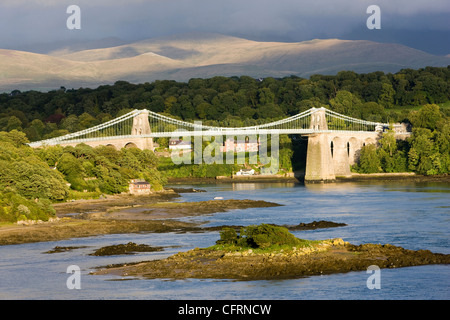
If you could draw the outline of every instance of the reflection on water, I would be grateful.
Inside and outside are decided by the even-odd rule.
[[[110,235],[0,247],[0,299],[237,299],[449,299],[450,266],[427,266],[381,270],[382,290],[367,290],[366,283],[368,275],[364,272],[355,272],[290,280],[238,282],[225,280],[149,280],[115,281],[123,278],[114,276],[94,276],[89,274],[95,267],[118,263],[125,263],[164,258],[178,252],[212,245],[219,237],[218,232],[201,233],[147,233]],[[387,182],[375,182],[319,184],[275,183],[228,183],[176,186],[206,190],[207,192],[182,194],[181,201],[196,201],[209,200],[219,196],[225,199],[245,199],[264,200],[283,204],[279,207],[234,210],[190,218],[210,226],[227,225],[245,225],[265,223],[296,224],[324,220],[348,224],[344,227],[293,232],[297,237],[305,239],[317,239],[340,238],[355,244],[366,243],[389,243],[413,250],[426,249],[436,252],[450,254],[449,223],[450,204],[447,194],[450,190],[449,184],[429,183]],[[88,255],[100,247],[130,242],[165,247],[164,251],[125,256],[96,257]],[[79,265],[82,271],[81,290],[67,290],[66,285],[66,267],[73,264]],[[75,250],[51,254],[44,254],[57,246],[80,247]]]
[[[449,186],[445,183],[431,182],[409,182],[399,180],[401,181],[389,182],[384,181],[362,182],[353,182],[331,183],[312,183],[304,184],[305,188],[312,192],[322,192],[326,191],[337,192],[351,192],[356,189],[359,190],[378,188],[383,192],[395,192],[428,193],[450,193],[450,188],[444,186]]]
[[[256,190],[260,189],[281,188],[286,188],[293,187],[298,184],[291,182],[286,183],[282,182],[278,183],[277,182],[269,183],[258,183],[246,182],[244,183],[231,183],[231,190],[234,191]]]
[[[362,188],[360,184],[348,182],[349,183],[338,183],[340,184],[332,183],[308,183],[303,186],[309,191],[312,192],[322,192],[326,191],[337,192],[352,192],[352,190],[358,189]]]

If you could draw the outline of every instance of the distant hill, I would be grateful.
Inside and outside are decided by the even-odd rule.
[[[118,80],[140,83],[166,79],[185,81],[191,78],[207,78],[219,75],[225,76],[280,77],[293,75],[308,77],[313,74],[334,74],[343,70],[350,70],[360,73],[366,73],[375,71],[396,72],[404,68],[421,68],[427,66],[450,66],[450,57],[433,55],[403,45],[382,43],[360,40],[318,39],[296,43],[274,42],[258,42],[235,37],[213,34],[188,34],[157,39],[151,39],[134,43],[112,47],[77,51],[73,49],[56,50],[48,54],[39,54],[20,51],[0,49],[0,91],[21,90],[50,90],[63,86],[67,88],[90,87],[113,83]]]

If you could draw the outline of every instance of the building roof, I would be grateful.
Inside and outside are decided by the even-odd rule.
[[[171,139],[170,141],[169,139],[169,144],[172,145],[191,145],[191,142],[190,141],[186,141],[182,140]]]
[[[150,185],[150,183],[143,179],[132,179],[130,182],[130,184],[139,185]]]

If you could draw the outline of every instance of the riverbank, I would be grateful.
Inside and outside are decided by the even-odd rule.
[[[296,172],[295,174],[287,175],[256,175],[213,178],[199,178],[195,177],[173,178],[168,179],[168,184],[193,184],[224,183],[253,183],[276,182],[306,183],[304,182],[304,172]],[[334,182],[337,183],[341,182],[374,181],[402,181],[400,180],[415,182],[450,182],[450,175],[432,175],[428,176],[420,175],[410,172],[404,172],[402,173],[379,173],[365,174],[353,173],[349,176],[337,176]]]
[[[279,206],[279,204],[264,201],[252,200],[216,200],[193,202],[175,202],[182,190],[175,192],[171,189],[145,196],[120,195],[108,196],[102,199],[82,200],[54,204],[57,218],[47,222],[29,225],[8,224],[0,226],[0,245],[5,245],[46,241],[54,241],[73,238],[110,234],[145,232],[184,232],[196,230],[201,231],[200,224],[180,221],[175,219],[191,216],[208,214],[236,209]]]
[[[450,183],[450,175],[431,175],[427,176],[423,175],[418,175],[414,173],[410,172],[406,172],[402,173],[376,173],[366,174],[352,173],[351,176],[345,177],[337,177],[337,182],[355,181],[399,181],[422,182],[443,182]]]

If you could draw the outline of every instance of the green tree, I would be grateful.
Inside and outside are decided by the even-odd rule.
[[[279,163],[280,169],[282,169],[286,171],[292,171],[292,159],[294,152],[292,146],[292,142],[289,136],[287,135],[280,135],[279,138],[279,148],[280,146],[279,155]]]
[[[48,146],[41,148],[40,148],[35,151],[37,155],[42,160],[52,167],[56,166],[59,158],[62,156],[63,152],[63,147],[56,145],[58,146]]]
[[[409,116],[409,118],[414,127],[429,128],[427,129],[433,130],[437,128],[438,122],[442,120],[443,116],[438,105],[434,104],[427,104],[422,107],[419,111],[412,111]]]
[[[81,129],[79,123],[78,117],[76,115],[72,114],[62,120],[61,123],[60,128],[63,129],[67,130],[69,132],[76,132],[80,130]]]
[[[391,126],[387,132],[384,132],[379,142],[382,150],[386,151],[387,154],[391,157],[394,155],[397,150],[397,142],[395,137],[395,133],[393,129],[392,124]]]
[[[409,168],[417,173],[427,175],[432,175],[449,172],[447,167],[446,169],[448,155],[442,155],[439,151],[439,146],[435,143],[436,133],[426,128],[413,128],[413,135],[410,150],[408,154],[409,160]]]
[[[378,103],[383,106],[387,108],[389,108],[393,107],[395,91],[390,83],[382,83],[382,87],[381,92],[378,99]]]
[[[376,145],[372,144],[367,144],[369,145],[366,145],[361,149],[359,161],[358,168],[361,173],[375,173],[380,172],[381,168],[381,165],[379,157],[378,157]]]
[[[15,116],[10,116],[12,117],[9,117],[6,128],[7,131],[18,130],[22,131],[22,123],[20,120],[20,119]]]
[[[441,156],[441,173],[450,173],[450,119],[447,118],[440,129],[436,131],[435,142],[436,148],[438,149]]]
[[[80,129],[84,129],[92,127],[98,124],[99,124],[98,120],[95,118],[90,114],[85,112],[86,113],[84,113],[78,117],[78,124],[80,128]]]
[[[165,99],[164,103],[165,109],[164,107],[164,112],[170,114],[173,106],[177,101],[177,98],[173,96],[170,96]]]
[[[30,199],[39,198],[54,200],[64,200],[68,194],[68,189],[62,176],[58,171],[51,170],[35,158],[29,158],[24,161],[18,161],[15,165],[13,180],[13,185],[15,189],[20,194],[26,198]]]
[[[385,132],[379,141],[380,147],[377,151],[380,162],[381,167],[384,172],[404,172],[408,171],[407,164],[407,156],[404,150],[399,150],[396,138],[395,137],[395,132],[391,129],[387,132]]]
[[[67,187],[62,175],[58,172],[50,168],[45,162],[40,159],[30,147],[19,142],[23,137],[23,133],[14,132],[8,133],[0,133],[0,189],[4,188],[11,188],[12,191],[28,199],[40,198],[54,200],[63,200],[67,195]]]
[[[362,104],[360,100],[350,92],[345,90],[337,91],[336,97],[330,100],[331,109],[342,114],[355,117],[359,116],[360,112],[359,110]]]
[[[385,113],[384,108],[383,106],[375,102],[367,102],[363,104],[362,105],[360,109],[361,111],[360,117],[358,117],[358,118],[370,121],[381,122],[383,122],[385,117]]]

